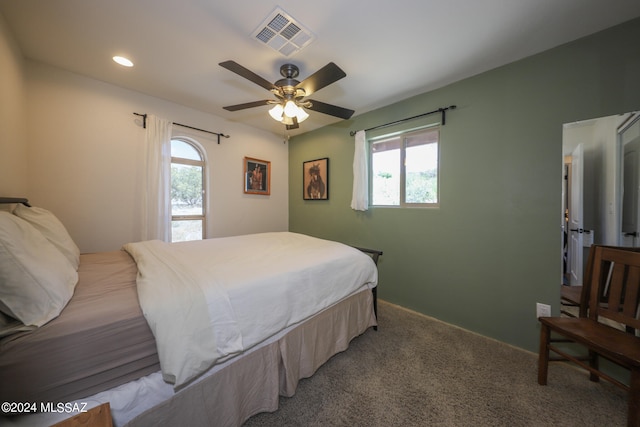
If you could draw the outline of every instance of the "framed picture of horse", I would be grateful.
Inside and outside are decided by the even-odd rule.
[[[248,157],[244,157],[244,193],[249,194],[270,195],[270,185],[271,163],[272,162]]]
[[[329,158],[322,158],[320,159],[312,160],[303,162],[303,200],[329,200]]]

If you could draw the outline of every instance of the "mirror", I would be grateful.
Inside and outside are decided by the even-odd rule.
[[[563,270],[562,285],[581,285],[584,273],[584,264],[590,245],[594,243],[621,246],[640,246],[640,111],[564,124],[563,129],[563,150],[564,164],[562,190],[563,205],[562,238]]]

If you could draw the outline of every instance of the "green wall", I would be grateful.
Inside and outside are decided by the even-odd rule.
[[[379,262],[380,279],[379,296],[383,299],[517,346],[536,351],[539,329],[535,314],[535,302],[550,303],[555,314],[559,312],[561,217],[562,123],[640,109],[640,54],[636,44],[640,37],[640,20],[635,20],[597,34],[372,112],[291,139],[289,144],[290,230],[385,251]],[[440,208],[434,209],[371,208],[367,213],[350,210],[353,152],[353,140],[348,131],[367,128],[452,105],[459,107],[447,113],[447,123],[441,130]],[[302,162],[323,157],[330,158],[329,176],[330,198],[326,201],[303,201],[302,196]]]

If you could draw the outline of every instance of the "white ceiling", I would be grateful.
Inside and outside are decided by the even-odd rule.
[[[357,115],[531,55],[640,16],[640,0],[324,0],[320,1],[220,0],[0,0],[0,11],[25,57],[256,127],[282,135],[284,126],[269,118],[266,106],[235,112],[223,111],[222,106],[272,98],[268,91],[219,66],[219,62],[232,59],[271,82],[278,81],[280,65],[290,62],[300,67],[300,81],[331,61],[347,72],[345,78],[313,94],[317,100],[355,110]],[[254,40],[252,34],[267,16],[278,6],[313,33],[316,39],[299,52],[287,58]],[[311,112],[311,117],[290,135],[305,132],[340,120],[317,112]],[[136,66],[128,70],[112,62],[111,57],[120,54],[131,58]]]

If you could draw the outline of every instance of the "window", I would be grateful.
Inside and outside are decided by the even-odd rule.
[[[425,207],[439,206],[439,127],[431,127],[423,130],[384,136],[370,140],[371,178],[371,205],[376,206]]]
[[[172,242],[192,240],[202,240],[205,236],[205,178],[205,170],[206,164],[202,150],[195,143],[182,139],[171,139],[171,201],[172,211],[171,238]]]

